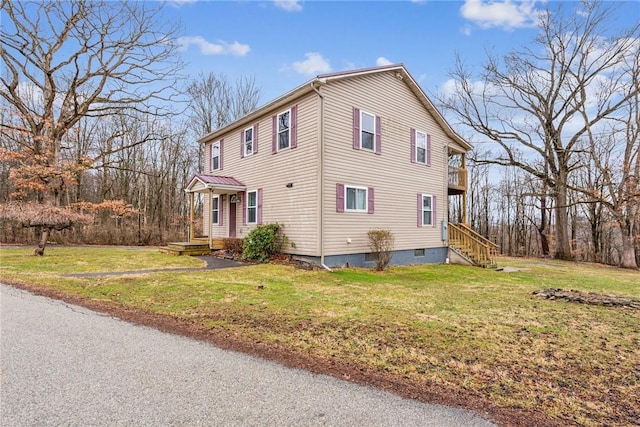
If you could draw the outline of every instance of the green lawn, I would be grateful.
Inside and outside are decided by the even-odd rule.
[[[565,423],[630,425],[640,421],[640,310],[600,307],[545,300],[532,296],[532,291],[553,287],[640,298],[640,273],[603,266],[534,259],[501,259],[498,264],[525,267],[530,270],[508,273],[454,265],[395,267],[381,273],[353,268],[333,271],[304,271],[281,265],[254,265],[238,269],[84,278],[62,277],[69,273],[202,266],[198,259],[160,255],[155,249],[93,248],[49,248],[44,258],[32,257],[29,249],[0,248],[0,280],[20,281],[54,288],[75,295],[191,320],[207,328],[220,328],[243,337],[285,347],[301,355],[325,360],[334,358],[420,384],[440,386],[486,399],[503,408],[541,409],[548,417]]]

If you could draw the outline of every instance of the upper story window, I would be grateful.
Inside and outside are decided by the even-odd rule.
[[[375,116],[371,114],[361,111],[361,124],[360,147],[361,149],[374,150],[375,126]]]
[[[424,132],[418,131],[414,129],[411,129],[411,159],[412,163],[420,163],[429,166],[431,165],[431,139],[430,135]]]
[[[252,155],[254,152],[254,128],[252,127],[244,130],[243,133],[244,155],[247,156]]]
[[[289,148],[290,144],[290,109],[288,111],[278,114],[277,119],[277,132],[278,150]]]
[[[222,170],[222,147],[223,141],[221,140],[216,142],[211,145],[211,171]]]
[[[290,109],[272,116],[272,153],[274,154],[282,150],[290,148],[292,149],[297,147],[297,105],[293,105]]]
[[[353,108],[353,148],[359,150],[366,150],[374,152],[376,154],[381,154],[381,118],[373,114],[363,111],[358,108]]]

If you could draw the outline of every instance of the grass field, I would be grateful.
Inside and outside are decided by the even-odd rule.
[[[490,401],[498,407],[540,410],[551,419],[568,424],[597,425],[633,425],[640,422],[640,311],[544,300],[532,295],[532,291],[553,287],[640,298],[640,273],[605,266],[533,259],[500,259],[498,264],[528,268],[523,271],[505,273],[465,266],[441,265],[394,267],[382,272],[351,268],[331,272],[298,270],[284,265],[254,265],[237,269],[78,278],[63,277],[70,273],[202,266],[202,262],[195,258],[161,255],[154,249],[98,248],[50,248],[43,258],[31,256],[31,249],[0,248],[0,281],[31,283],[81,297],[185,319],[211,329],[219,329],[267,344],[282,346],[306,357],[338,360],[421,384],[451,389]]]

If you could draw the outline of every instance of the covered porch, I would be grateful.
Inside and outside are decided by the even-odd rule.
[[[200,247],[204,246],[214,250],[223,249],[223,237],[235,237],[228,234],[232,225],[235,231],[235,223],[230,223],[236,219],[234,214],[232,218],[230,209],[222,209],[223,205],[233,206],[241,200],[242,195],[246,190],[246,186],[235,178],[231,177],[196,174],[189,182],[185,190],[189,195],[190,212],[188,237],[186,242],[179,242],[182,247],[189,248]],[[202,235],[196,235],[196,219],[195,215],[196,197],[206,195],[202,209],[208,213],[203,215],[203,222]],[[224,211],[228,213],[227,224],[224,236],[214,236],[212,216],[215,213],[222,216]],[[220,205],[214,211],[214,200]],[[224,218],[220,217],[217,222],[221,225]]]

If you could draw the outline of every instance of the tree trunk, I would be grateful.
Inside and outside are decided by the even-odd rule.
[[[37,248],[34,251],[34,255],[39,256],[43,256],[48,238],[50,233],[51,229],[47,227],[43,227],[41,236],[40,241]]]
[[[567,190],[565,182],[560,176],[556,185],[554,212],[555,210],[556,227],[555,231],[556,239],[556,246],[554,256],[554,258],[564,260],[573,260],[573,256],[571,252],[571,246],[569,236],[569,223],[567,201]]]
[[[622,268],[637,269],[638,267],[636,262],[635,245],[635,237],[633,233],[633,224],[628,222],[625,224],[621,224],[621,228],[623,244],[623,253],[621,266]]]

